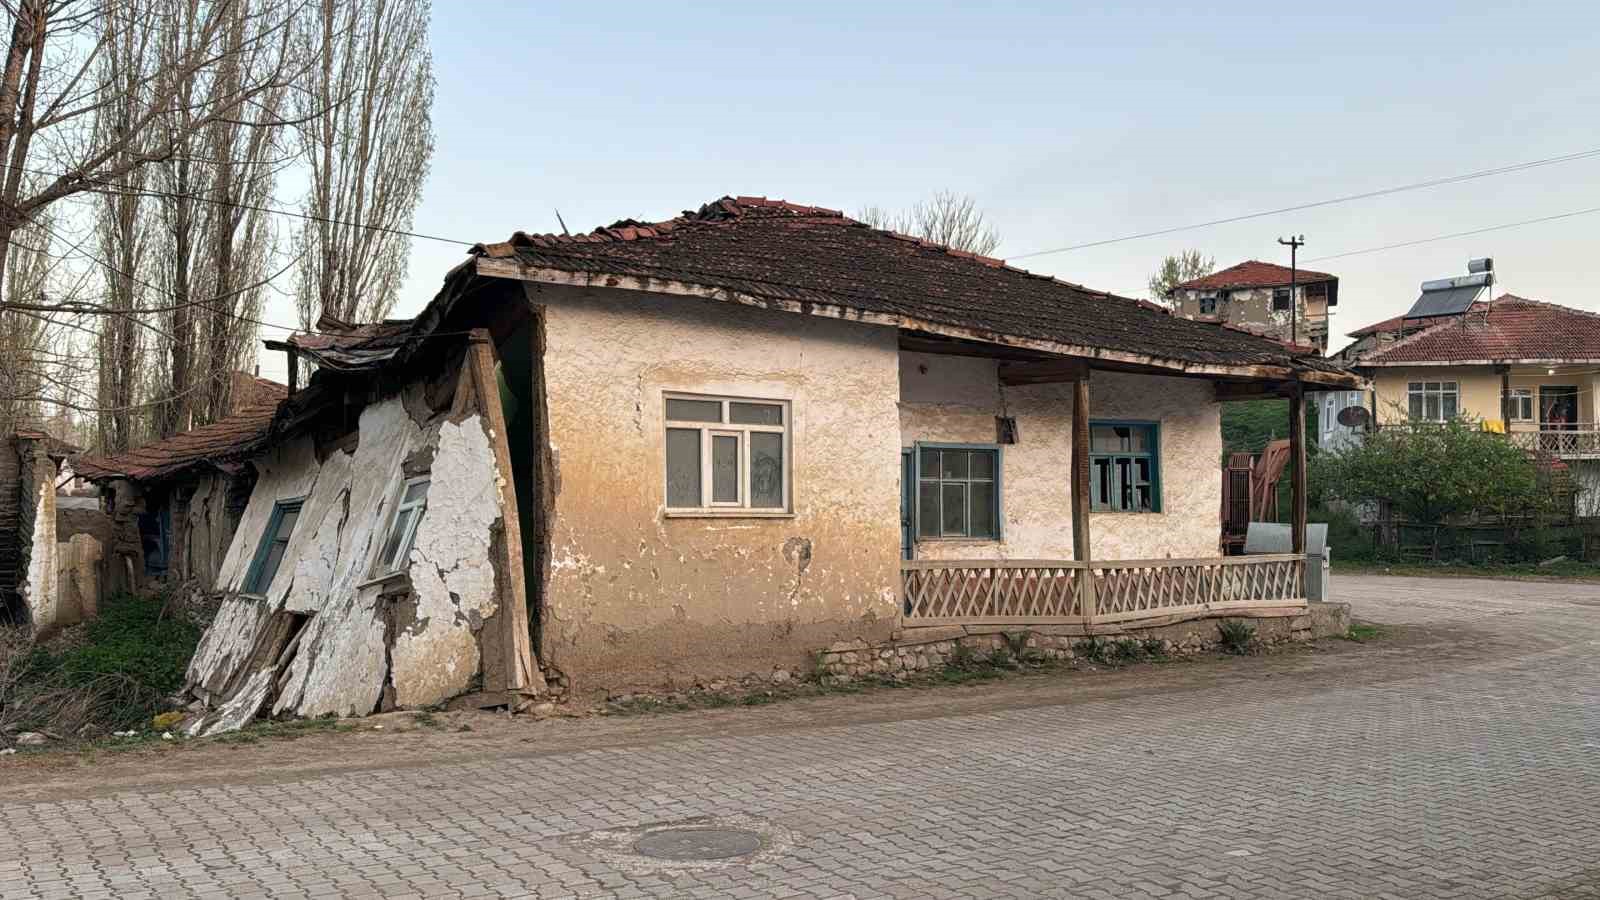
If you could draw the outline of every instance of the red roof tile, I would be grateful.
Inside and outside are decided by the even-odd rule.
[[[1207,290],[1260,287],[1288,286],[1291,282],[1291,271],[1289,267],[1253,260],[1249,260],[1222,270],[1178,284],[1172,290],[1189,289]],[[1338,280],[1335,275],[1303,269],[1299,269],[1294,275],[1295,284],[1307,284]]]
[[[1489,304],[1431,326],[1362,357],[1356,365],[1395,365],[1406,364],[1540,362],[1600,362],[1600,314],[1532,300],[1507,294]]]
[[[255,386],[234,413],[216,422],[110,457],[78,457],[73,461],[76,473],[93,481],[122,477],[138,480],[164,479],[178,475],[193,467],[208,465],[221,467],[231,461],[230,455],[242,450],[265,434],[270,427],[280,402],[287,394],[286,386],[255,377]]]
[[[582,275],[670,280],[724,291],[788,307],[826,306],[882,320],[919,322],[997,336],[1137,354],[1174,363],[1237,366],[1262,364],[1341,372],[1340,367],[1309,350],[1215,324],[1175,317],[1161,307],[1013,268],[1000,259],[983,257],[867,226],[834,210],[754,197],[726,197],[668,221],[648,223],[628,219],[585,235],[517,234],[507,242],[474,246],[474,255],[514,259],[526,266]]]

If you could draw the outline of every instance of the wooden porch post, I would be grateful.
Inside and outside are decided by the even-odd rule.
[[[1292,486],[1292,553],[1305,554],[1308,511],[1307,482],[1307,454],[1305,444],[1305,402],[1303,386],[1296,381],[1290,395],[1290,440],[1291,460],[1293,467]]]
[[[1087,564],[1091,558],[1090,525],[1090,482],[1089,369],[1085,366],[1074,383],[1074,401],[1072,425],[1072,518],[1075,561]],[[1079,590],[1085,623],[1091,623],[1096,613],[1095,587],[1092,571],[1086,566],[1078,570]]]

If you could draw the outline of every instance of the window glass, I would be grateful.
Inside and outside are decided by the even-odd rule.
[[[393,571],[399,551],[400,544],[403,539],[413,511],[408,509],[400,512],[396,517],[395,522],[386,540],[380,557],[381,569],[388,571]]]
[[[1408,412],[1410,417],[1416,419],[1422,418],[1423,414],[1423,395],[1419,392],[1414,392],[1409,395],[1409,408]]]
[[[993,535],[997,533],[995,524],[996,506],[995,485],[991,482],[973,482],[968,486],[969,496],[969,530],[972,535]],[[980,454],[974,454],[975,460]]]
[[[729,402],[729,421],[734,424],[779,425],[783,424],[783,409],[781,405],[737,402]]]
[[[430,482],[428,481],[421,481],[409,485],[406,490],[401,504],[414,503],[421,500],[426,497]]]
[[[720,423],[722,419],[722,405],[720,401],[708,400],[696,400],[669,398],[666,402],[667,419],[671,421],[700,422],[709,422]]]
[[[713,435],[712,440],[712,502],[717,503],[737,503],[739,499],[739,469],[740,465],[739,440],[737,436],[725,435]]]
[[[918,534],[922,537],[940,537],[940,486],[938,481],[924,481],[919,485]]]
[[[966,514],[966,484],[957,482],[943,482],[941,490],[942,498],[942,508],[941,521],[942,533],[946,536],[964,536],[968,534]]]
[[[1091,509],[1120,512],[1158,512],[1160,505],[1157,427],[1153,424],[1091,423],[1090,494]]]
[[[301,510],[303,500],[279,501],[275,506],[257,553],[256,560],[246,578],[243,592],[251,594],[262,594],[270,587],[286,553],[286,549]]]
[[[751,475],[750,506],[760,508],[782,508],[785,504],[783,485],[784,457],[784,441],[782,433],[766,432],[751,432],[750,437],[750,459]]]
[[[693,429],[667,429],[666,436],[667,483],[667,506],[677,508],[693,508],[701,505],[701,484],[700,431]]]
[[[994,476],[995,454],[991,452],[982,451],[969,454],[969,470],[971,479],[987,479],[992,480]]]
[[[949,447],[939,448],[922,447],[919,451],[917,535],[924,538],[953,537],[993,538],[999,535],[998,449]]]
[[[946,450],[941,452],[942,462],[942,468],[941,477],[947,479],[966,479],[968,475],[968,459],[969,455],[966,451]]]

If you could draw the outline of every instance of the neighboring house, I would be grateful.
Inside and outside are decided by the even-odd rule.
[[[823,665],[886,671],[915,665],[954,636],[1031,629],[1060,638],[1226,615],[1255,615],[1287,632],[1305,622],[1304,556],[1219,557],[1221,401],[1358,387],[1356,376],[1306,350],[866,226],[833,211],[756,198],[725,198],[664,223],[624,222],[583,235],[523,235],[475,248],[416,319],[352,327],[325,320],[319,333],[268,344],[317,366],[312,382],[280,405],[269,429],[228,456],[257,475],[216,584],[223,604],[190,665],[188,690],[211,710],[190,732],[235,727],[258,713],[347,715],[444,702],[516,706],[537,697],[801,669],[820,650]]]
[[[59,568],[63,558],[63,548],[58,539],[55,484],[63,461],[78,449],[42,431],[21,428],[0,439],[0,624],[26,625],[38,636],[78,621],[82,613],[76,602],[63,603]],[[68,562],[73,558],[69,550],[64,556]]]
[[[76,456],[72,461],[76,475],[99,486],[100,519],[108,535],[103,583],[107,592],[135,591],[158,585],[191,592],[209,593],[214,584],[255,479],[255,469],[230,458],[237,450],[263,438],[287,389],[284,385],[236,372],[232,392],[232,413],[220,420],[111,457]]]
[[[1368,405],[1366,392],[1358,390],[1320,392],[1309,395],[1317,407],[1318,415],[1317,422],[1318,426],[1317,445],[1320,451],[1335,452],[1359,444],[1365,429],[1365,424],[1346,424],[1340,421],[1340,416],[1345,410],[1353,407],[1365,413]]]
[[[1284,340],[1315,347],[1320,353],[1328,348],[1330,311],[1338,302],[1338,278],[1331,274],[1301,269],[1293,273],[1289,267],[1254,260],[1250,260],[1177,285],[1169,291],[1167,298],[1174,312],[1182,317],[1203,321],[1227,323]]]
[[[1595,398],[1600,391],[1600,314],[1507,295],[1488,303],[1476,303],[1465,313],[1430,320],[1406,334],[1378,344],[1356,361],[1355,367],[1373,380],[1372,411],[1379,425],[1411,420],[1442,421],[1459,415],[1479,419],[1524,447],[1561,459],[1571,469],[1579,495],[1579,515],[1600,516],[1600,429]],[[1372,334],[1390,333],[1385,322],[1365,330]]]

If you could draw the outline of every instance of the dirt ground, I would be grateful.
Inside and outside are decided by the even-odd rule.
[[[87,798],[120,792],[283,781],[357,769],[413,767],[511,757],[529,759],[578,750],[645,746],[696,737],[763,734],[825,726],[924,719],[968,713],[1095,702],[1151,692],[1179,693],[1280,677],[1288,695],[1403,679],[1463,661],[1529,647],[1512,647],[1490,630],[1444,625],[1386,627],[1381,637],[1364,643],[1335,639],[1245,658],[1212,656],[1107,669],[1053,670],[964,685],[934,684],[812,696],[760,706],[738,706],[690,711],[542,719],[488,712],[395,713],[339,722],[337,728],[297,731],[293,740],[267,733],[256,739],[145,742],[129,748],[17,754],[0,760],[0,803]]]

